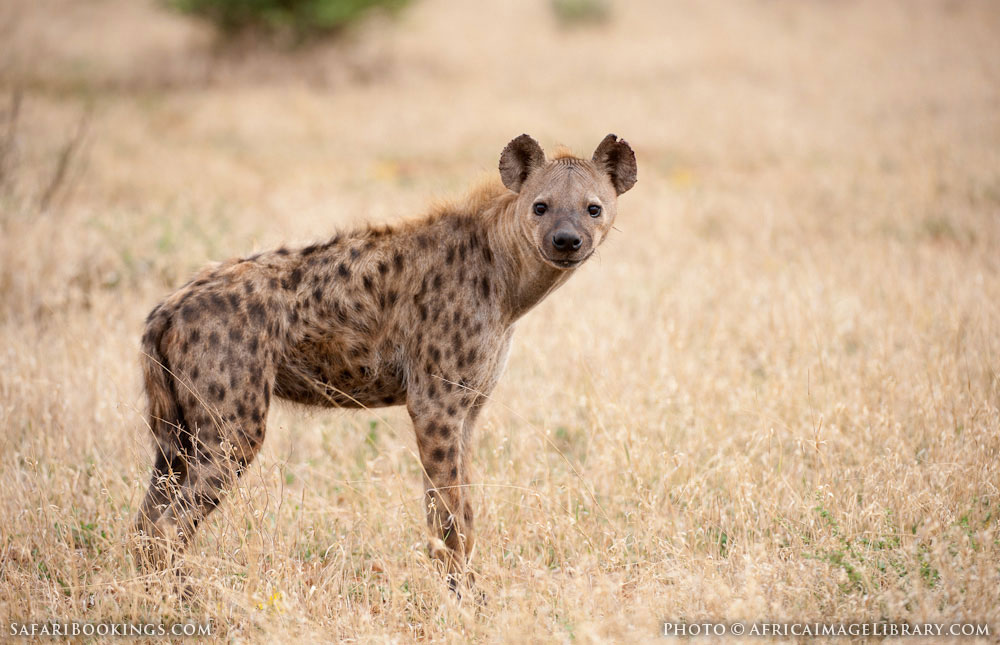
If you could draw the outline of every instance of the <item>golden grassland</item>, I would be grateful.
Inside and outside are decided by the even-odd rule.
[[[394,19],[374,17],[336,43],[293,52],[217,48],[204,28],[142,2],[6,2],[0,10],[0,612],[1,620],[212,621],[218,641],[660,642],[661,620],[978,621],[1000,628],[1000,12],[991,2],[702,3],[620,2],[602,24],[562,29],[546,2],[513,2],[487,10],[455,0],[420,0]],[[420,474],[412,432],[402,409],[323,413],[280,404],[272,410],[263,453],[184,558],[192,597],[178,598],[175,577],[138,571],[127,552],[131,523],[152,463],[138,371],[138,340],[147,311],[203,263],[277,245],[322,239],[341,227],[417,214],[436,197],[458,194],[484,172],[493,173],[501,147],[521,131],[587,154],[608,131],[628,138],[638,155],[639,184],[621,200],[616,230],[596,258],[519,324],[509,368],[482,417],[476,443],[478,545],[472,565],[489,603],[456,602],[427,557]]]

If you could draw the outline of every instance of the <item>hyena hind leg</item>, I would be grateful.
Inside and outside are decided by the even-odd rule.
[[[180,490],[187,478],[187,461],[180,448],[169,441],[165,444],[158,441],[156,454],[149,486],[136,517],[134,527],[137,542],[134,546],[134,554],[141,565],[158,569],[166,567],[167,546],[168,536],[162,532],[161,518],[170,508],[178,503]]]
[[[182,550],[191,541],[199,526],[218,506],[223,498],[234,486],[259,451],[261,441],[245,442],[242,447],[225,450],[218,448],[202,451],[193,459],[189,461],[187,477],[180,488],[176,503],[169,506],[161,519],[161,526],[177,538],[177,549]]]
[[[142,506],[137,523],[145,536],[154,543],[146,546],[147,557],[156,568],[164,568],[169,562],[170,554],[182,551],[192,540],[200,524],[217,508],[225,494],[229,492],[255,457],[262,443],[264,427],[262,422],[250,432],[225,433],[240,435],[223,448],[222,442],[210,447],[202,444],[192,453],[180,454],[171,461],[159,457],[154,467],[153,479]]]

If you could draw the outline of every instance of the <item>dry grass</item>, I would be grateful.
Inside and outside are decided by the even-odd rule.
[[[610,22],[563,31],[546,3],[506,3],[486,17],[476,3],[421,0],[394,22],[373,21],[339,45],[304,53],[218,55],[201,29],[132,0],[6,2],[0,14],[0,143],[4,157],[0,196],[0,619],[214,620],[219,641],[658,641],[661,619],[983,621],[1000,624],[1000,43],[1000,10],[991,2],[851,3],[614,3]],[[145,577],[127,556],[128,527],[148,478],[150,455],[138,381],[137,348],[142,319],[156,301],[204,262],[278,244],[326,237],[338,226],[411,214],[437,195],[453,194],[493,167],[502,145],[521,131],[587,152],[610,130],[626,137],[639,153],[640,182],[622,201],[618,230],[595,261],[520,323],[509,368],[480,426],[476,572],[490,604],[455,603],[426,557],[419,472],[410,427],[400,409],[324,414],[277,406],[262,456],[186,558],[195,600],[178,600],[171,576]],[[8,142],[9,98],[19,86],[24,96]],[[77,141],[63,176],[54,181],[69,141]]]

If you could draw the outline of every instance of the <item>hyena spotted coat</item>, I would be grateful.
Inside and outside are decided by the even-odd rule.
[[[515,322],[572,274],[604,240],[615,221],[617,197],[636,182],[635,155],[626,142],[608,134],[589,160],[562,155],[548,161],[536,140],[521,134],[503,149],[499,166],[501,180],[474,190],[464,202],[442,207],[422,219],[393,227],[375,226],[298,249],[282,248],[207,268],[151,311],[142,340],[142,365],[156,455],[151,482],[136,522],[147,546],[144,554],[161,566],[170,548],[181,549],[255,456],[264,440],[269,406],[275,397],[318,406],[351,408],[405,405],[412,419],[425,476],[428,521],[435,537],[432,550],[453,574],[461,572],[474,543],[474,512],[467,495],[470,442],[475,421],[503,370]]]

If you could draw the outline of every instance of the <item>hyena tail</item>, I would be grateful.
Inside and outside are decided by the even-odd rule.
[[[162,350],[163,337],[170,328],[171,321],[169,316],[163,314],[158,307],[150,316],[142,342],[142,354],[141,358],[144,386],[148,401],[149,421],[150,428],[161,449],[177,443],[178,435],[187,430],[182,411],[178,400],[174,376],[171,371],[168,359]]]
[[[187,465],[186,458],[191,446],[191,436],[177,396],[176,381],[162,347],[165,334],[169,331],[171,324],[170,316],[163,311],[161,306],[154,310],[148,319],[141,345],[142,351],[140,359],[142,367],[144,386],[148,401],[148,420],[155,442],[154,464],[150,485],[136,519],[136,529],[148,536],[159,536],[158,522],[168,506],[175,501],[177,487],[187,480]]]

